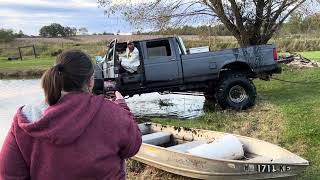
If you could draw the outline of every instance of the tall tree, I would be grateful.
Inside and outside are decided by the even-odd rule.
[[[88,31],[86,27],[83,27],[79,28],[78,32],[82,35],[87,35],[88,33]]]
[[[16,34],[14,35],[18,38],[22,38],[21,37],[25,36],[22,30],[18,30],[20,31]]]
[[[59,36],[64,37],[75,36],[77,32],[77,29],[75,28],[67,27],[69,26],[63,27],[62,25],[55,23],[53,23],[47,26],[43,26],[40,30],[39,32],[40,36],[47,37],[57,37]]]
[[[2,29],[1,27],[0,32],[0,43],[13,41],[15,38],[13,30],[9,29]]]
[[[40,30],[39,34],[42,36],[47,37],[53,37],[64,36],[64,27],[61,25],[57,23],[53,23],[48,26],[43,26]]]
[[[111,15],[112,14],[121,12],[130,23],[134,25],[145,25],[147,24],[160,29],[171,24],[189,23],[194,18],[206,19],[214,21],[219,20],[231,33],[237,40],[242,47],[251,45],[266,44],[285,21],[294,11],[308,0],[224,0],[153,0],[138,2],[131,0],[123,0],[119,1],[107,0],[98,0],[100,6],[104,7],[107,14]]]
[[[62,36],[65,37],[75,36],[77,32],[77,29],[76,28],[72,28],[67,26],[65,27],[64,28]]]

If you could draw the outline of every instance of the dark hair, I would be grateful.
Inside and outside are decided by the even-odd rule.
[[[45,97],[46,102],[50,105],[56,104],[59,100],[61,96],[61,91],[63,90],[67,92],[74,91],[81,91],[84,86],[90,79],[93,74],[94,70],[92,62],[90,56],[83,52],[79,50],[69,50],[63,52],[57,57],[56,61],[56,65],[45,72],[42,77],[42,86],[44,91]]]

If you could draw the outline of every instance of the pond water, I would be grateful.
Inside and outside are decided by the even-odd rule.
[[[174,116],[180,118],[191,118],[196,117],[202,114],[203,110],[203,106],[205,98],[201,96],[181,95],[172,94],[162,95],[155,93],[148,93],[150,94],[137,95],[127,99],[126,100],[131,110],[135,115],[140,117],[143,116],[170,116]],[[36,79],[37,80],[0,80],[0,147],[6,134],[9,129],[14,115],[18,108],[24,105],[34,103],[40,101],[44,98],[40,83],[40,80]]]

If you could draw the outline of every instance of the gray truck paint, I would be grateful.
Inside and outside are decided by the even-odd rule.
[[[205,88],[208,86],[208,82],[216,82],[221,74],[229,64],[233,64],[245,66],[250,70],[250,75],[253,78],[259,77],[259,75],[270,75],[281,72],[281,69],[276,61],[274,60],[273,53],[275,46],[271,45],[264,45],[242,48],[227,49],[213,52],[208,52],[193,54],[184,54],[180,47],[179,39],[175,37],[170,37],[168,38],[164,38],[140,41],[136,41],[135,44],[139,47],[139,51],[141,54],[141,60],[142,71],[137,74],[124,74],[121,78],[123,83],[119,83],[120,79],[114,79],[117,83],[117,87],[123,94],[128,95],[141,94],[141,93],[165,91],[187,91],[191,90],[201,91],[200,88]],[[146,43],[160,41],[162,40],[168,40],[170,44],[171,56],[153,57],[149,58]],[[96,79],[101,79],[100,75],[95,75]],[[107,77],[103,77],[102,79],[111,79]],[[199,86],[198,90],[194,88]],[[241,70],[243,69],[237,69],[237,71]],[[229,69],[232,71],[235,69]]]

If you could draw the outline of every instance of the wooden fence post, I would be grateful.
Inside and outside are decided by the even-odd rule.
[[[35,58],[37,58],[36,49],[35,50],[35,45],[33,45],[33,50]]]
[[[22,53],[21,49],[26,48],[33,48],[33,52],[36,59],[37,57],[37,55],[35,45],[32,45],[28,46],[18,47],[20,58],[22,60],[23,60]]]
[[[20,58],[22,62],[22,53],[20,47],[18,47]]]

